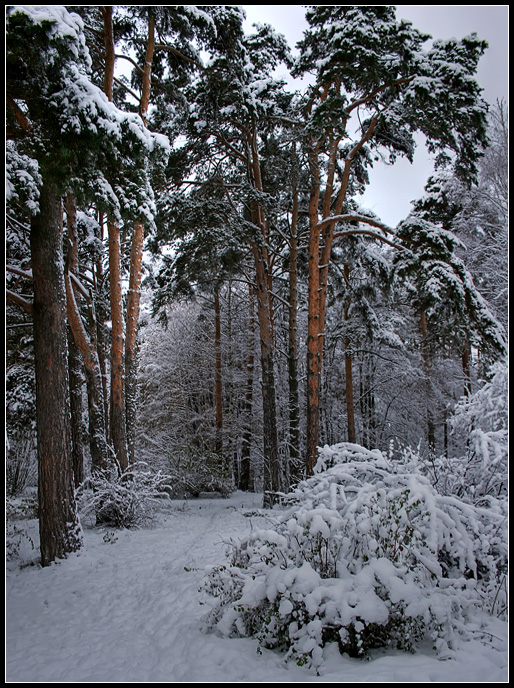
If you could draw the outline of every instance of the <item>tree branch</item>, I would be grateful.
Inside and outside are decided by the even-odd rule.
[[[361,222],[380,229],[387,234],[394,234],[393,230],[383,223],[377,220],[375,220],[364,215],[354,214],[342,214],[344,215],[339,215],[328,217],[319,222],[316,227],[317,229],[321,229],[329,224],[337,222]]]
[[[144,70],[137,63],[134,59],[129,56],[128,56],[121,54],[115,54],[115,58],[124,59],[132,63],[135,68],[142,74]]]
[[[155,50],[165,50],[171,52],[178,57],[200,68],[200,69],[204,69],[203,65],[195,60],[185,55],[176,49],[171,46],[164,44],[155,44]]]
[[[32,272],[24,270],[21,269],[14,266],[8,265],[5,266],[6,271],[13,273],[25,278],[26,279],[31,280],[33,279]]]
[[[372,237],[399,250],[406,250],[406,248],[388,239],[382,235],[372,231],[373,230],[358,229],[354,229],[343,232],[335,233],[333,239],[355,235],[364,235]]]
[[[31,301],[29,301],[23,297],[8,289],[6,289],[6,294],[7,300],[20,306],[30,315],[33,316],[33,305]]]

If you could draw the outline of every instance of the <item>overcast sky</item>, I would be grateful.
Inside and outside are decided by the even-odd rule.
[[[429,34],[434,38],[461,38],[473,32],[488,42],[489,47],[479,64],[477,78],[483,89],[483,97],[491,104],[508,97],[508,27],[509,5],[473,5],[469,6],[425,5],[397,5],[397,18],[411,21],[414,27]],[[400,159],[393,168],[376,168],[373,172],[369,190],[361,200],[362,205],[371,209],[389,225],[394,226],[409,213],[410,202],[423,194],[423,188],[431,170],[430,160],[423,148],[419,148],[413,165]],[[307,25],[304,16],[304,7],[300,5],[245,5],[249,31],[252,23],[268,23],[285,36],[292,48],[300,40]]]

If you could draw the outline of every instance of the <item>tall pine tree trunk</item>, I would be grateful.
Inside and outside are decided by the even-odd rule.
[[[255,226],[259,228],[261,236],[258,241],[251,241],[251,247],[255,265],[257,315],[260,337],[263,413],[264,475],[264,507],[272,506],[281,487],[278,442],[274,361],[272,283],[272,273],[270,257],[267,246],[268,234],[268,226],[264,210],[261,204],[255,200],[252,207],[252,219]],[[248,173],[254,188],[262,193],[263,187],[258,149],[256,128],[248,136],[247,142],[249,151],[248,164]]]
[[[38,473],[39,521],[41,560],[43,567],[81,547],[81,535],[74,496],[67,347],[66,297],[63,269],[62,230],[62,211],[60,197],[45,184],[41,188],[39,213],[32,218],[30,238],[34,293],[33,322],[36,378],[36,405]]]
[[[143,226],[142,222],[136,222],[134,228],[131,247],[129,289],[127,297],[125,356],[125,398],[127,433],[127,440],[130,462],[135,462],[136,413],[137,409],[137,334],[140,309],[143,249],[144,237]]]
[[[75,342],[70,327],[68,333],[68,354],[70,389],[70,405],[73,458],[74,483],[77,488],[84,480],[83,415],[82,393],[84,382],[82,362],[79,349]],[[79,265],[78,254],[78,241],[76,217],[76,205],[75,198],[72,194],[68,194],[65,203],[67,222],[68,247],[67,264],[68,268],[77,274]]]
[[[89,435],[91,458],[92,463],[91,467],[92,473],[106,469],[109,464],[110,452],[106,436],[106,428],[105,424],[102,377],[95,336],[97,328],[95,318],[91,316],[91,336],[87,335],[77,303],[70,276],[68,272],[65,277],[66,283],[68,319],[75,343],[81,354],[86,374],[89,420]],[[90,306],[92,309],[92,300]]]
[[[130,264],[129,291],[127,297],[125,356],[125,412],[127,441],[129,460],[135,462],[136,441],[137,383],[137,330],[140,312],[140,305],[144,240],[144,225],[139,219],[134,225],[131,248]],[[140,109],[140,114],[145,124],[149,104],[151,85],[151,72],[155,47],[155,20],[151,14],[148,19],[148,30],[147,45],[143,70]]]
[[[356,443],[355,420],[354,394],[353,391],[353,358],[351,348],[351,341],[349,337],[345,337],[345,391],[347,415],[348,433],[348,441],[352,443]],[[347,297],[344,309],[344,319],[346,323],[350,320],[349,307],[349,297]],[[343,270],[346,283],[349,287],[350,281],[350,267],[345,263]]]
[[[300,418],[298,371],[298,221],[299,211],[296,149],[293,144],[292,215],[289,242],[290,246],[289,267],[288,337],[288,376],[289,398],[289,482],[291,487],[300,481],[303,476],[303,463],[300,456],[300,430],[299,426]]]
[[[103,300],[99,299],[97,303],[96,316],[96,333],[94,336],[97,344],[96,346],[101,374],[103,402],[104,422],[104,426],[107,434],[109,431],[109,372],[108,368],[109,354],[109,336],[106,324],[110,317],[108,310],[105,306]],[[97,260],[94,269],[95,286],[99,291],[103,289],[105,277],[103,262],[103,255],[100,255]],[[103,246],[104,243],[104,218],[103,213],[99,213],[98,221],[99,232],[97,237]],[[108,433],[106,438],[108,443],[111,441]]]
[[[264,506],[267,507],[273,504],[276,494],[280,489],[280,479],[278,447],[274,363],[271,312],[267,262],[262,248],[254,244],[253,249],[257,281],[256,287],[257,315],[260,337],[263,411],[264,474]]]
[[[327,142],[323,140],[312,145],[309,152],[309,169],[311,177],[311,193],[309,207],[310,236],[309,245],[309,319],[307,369],[307,473],[311,474],[317,459],[317,448],[319,441],[321,379],[329,268],[334,237],[335,223],[331,218],[339,216],[345,203],[348,190],[352,165],[359,152],[371,137],[378,123],[378,114],[369,121],[366,131],[360,140],[347,154],[344,160],[340,185],[337,191],[335,179],[338,162],[340,137],[327,136]],[[321,188],[320,157],[328,155],[327,169],[322,203],[320,208]],[[326,92],[322,92],[320,99],[324,100]],[[322,216],[320,223],[319,216],[320,211]]]
[[[127,470],[129,463],[126,429],[125,400],[124,318],[123,309],[121,279],[121,249],[119,228],[112,223],[108,223],[109,239],[109,263],[111,322],[111,386],[110,409],[110,435],[117,461],[122,472]]]
[[[219,286],[216,285],[214,293],[215,334],[215,424],[216,430],[215,447],[215,451],[221,466],[224,470],[223,447],[223,397],[222,374],[221,326],[221,313],[219,293]]]
[[[119,468],[123,471],[127,470],[129,462],[126,427],[125,398],[125,374],[124,321],[121,282],[121,246],[120,231],[112,218],[108,218],[109,266],[110,299],[111,315],[111,379],[110,402],[110,437]],[[105,57],[104,90],[109,100],[113,100],[113,88],[115,59],[114,38],[112,15],[112,6],[100,6],[104,25],[103,35],[104,39]]]
[[[431,351],[428,339],[428,330],[425,312],[421,312],[420,317],[421,343],[421,350],[425,377],[427,405],[426,409],[427,431],[427,441],[429,453],[432,454],[435,452],[435,427],[433,403],[433,386],[431,377],[432,371]]]
[[[253,391],[255,358],[254,353],[255,327],[254,295],[252,286],[249,286],[249,307],[248,330],[248,349],[246,369],[246,388],[243,408],[245,420],[245,427],[243,432],[241,454],[241,462],[239,476],[239,489],[246,491],[253,491],[254,487],[251,466],[252,415],[253,403]]]
[[[311,178],[311,190],[309,202],[309,225],[308,264],[308,318],[307,351],[307,442],[306,470],[307,475],[312,475],[318,456],[320,420],[321,362],[320,356],[319,341],[321,337],[320,322],[320,233],[318,227],[318,216],[321,180],[317,151],[313,148],[309,154],[309,162]]]

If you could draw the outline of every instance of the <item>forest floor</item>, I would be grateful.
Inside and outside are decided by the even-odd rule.
[[[6,682],[180,682],[184,683],[277,682],[407,682],[508,682],[507,624],[494,619],[491,623],[491,642],[485,645],[480,640],[463,642],[444,662],[427,649],[413,654],[377,651],[368,662],[341,656],[335,647],[328,650],[322,676],[297,665],[284,665],[282,655],[269,650],[259,651],[256,640],[223,638],[201,630],[201,619],[206,613],[208,600],[198,591],[204,578],[204,567],[224,563],[227,544],[266,522],[266,512],[261,510],[262,496],[237,492],[227,499],[199,499],[168,502],[152,527],[136,530],[118,530],[84,527],[84,549],[44,569],[38,565],[37,520],[24,521],[35,547],[23,537],[16,557],[8,560],[6,572]]]

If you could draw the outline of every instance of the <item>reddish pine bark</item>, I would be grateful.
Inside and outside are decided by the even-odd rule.
[[[246,426],[243,434],[243,438],[241,454],[241,464],[239,478],[239,489],[247,491],[253,491],[254,487],[251,466],[252,413],[253,401],[253,390],[255,358],[254,353],[255,327],[255,316],[253,288],[249,285],[249,307],[248,330],[248,352],[246,370],[246,389],[244,403],[244,408],[246,419]]]
[[[36,380],[36,401],[39,513],[41,560],[43,567],[81,547],[81,535],[74,497],[67,346],[66,297],[63,270],[62,233],[62,208],[59,196],[44,184],[41,190],[39,213],[32,218],[30,238],[34,293],[33,322]]]
[[[111,439],[117,460],[122,471],[126,471],[129,464],[125,415],[125,397],[124,380],[125,376],[124,353],[124,320],[121,281],[121,250],[119,229],[112,223],[108,223],[109,247],[110,293],[111,319],[111,389],[110,422]]]
[[[310,234],[309,240],[308,339],[307,364],[307,473],[312,474],[318,454],[320,415],[319,411],[327,294],[329,269],[336,222],[329,219],[341,214],[347,194],[351,170],[356,155],[372,136],[378,122],[378,115],[371,120],[365,133],[345,158],[341,179],[337,189],[335,179],[336,164],[340,139],[336,138],[328,140],[328,150],[322,149],[321,143],[312,143],[309,155],[309,162],[311,178],[311,194],[309,208]],[[320,161],[322,152],[329,157],[324,192],[321,200]]]
[[[100,364],[94,334],[96,330],[96,322],[92,323],[91,329],[93,336],[88,336],[80,314],[72,284],[72,280],[68,272],[65,277],[66,285],[68,319],[75,343],[81,354],[86,374],[88,396],[89,428],[90,448],[92,464],[92,472],[104,469],[108,466],[109,456],[109,451],[106,434],[103,393],[103,385]]]
[[[348,441],[352,443],[356,443],[355,420],[354,398],[353,387],[353,358],[351,352],[351,343],[349,338],[345,336],[345,390],[347,414],[348,434]],[[345,264],[343,270],[346,283],[349,287],[350,281],[350,271],[349,266]],[[345,321],[349,321],[350,317],[349,312],[349,298],[348,296],[344,309],[344,317]]]
[[[127,298],[125,357],[125,400],[128,450],[131,463],[135,460],[136,399],[137,377],[137,332],[140,310],[144,232],[142,222],[135,222],[131,247],[129,287]]]
[[[295,147],[293,145],[293,160],[292,207],[291,228],[289,240],[290,255],[289,260],[289,293],[288,316],[288,375],[289,397],[289,477],[290,487],[299,482],[303,476],[303,465],[300,457],[299,406],[298,361],[298,325],[297,321],[298,313],[298,227],[299,205],[297,183],[297,174],[296,167],[297,163]]]
[[[83,413],[82,395],[83,383],[82,362],[79,350],[75,342],[70,328],[68,339],[68,357],[69,369],[70,403],[72,441],[72,457],[75,488],[79,486],[84,479],[83,423],[82,417]],[[78,270],[78,240],[76,218],[76,205],[73,194],[68,194],[65,201],[67,224],[68,246],[67,266],[76,274]]]

